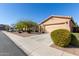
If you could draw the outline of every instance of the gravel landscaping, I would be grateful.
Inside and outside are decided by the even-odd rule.
[[[20,33],[16,32],[12,32],[12,33],[23,37],[27,37],[36,35],[40,35],[40,33],[30,33],[24,32]]]

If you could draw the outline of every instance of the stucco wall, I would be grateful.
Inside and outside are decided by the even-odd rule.
[[[71,29],[70,23],[70,19],[58,18],[52,18],[42,24],[40,25],[43,26],[44,26],[45,31],[50,33],[52,31],[58,29],[66,29],[70,31],[71,30],[70,27]]]
[[[69,20],[70,19],[58,18],[53,18],[52,16],[52,18],[42,24],[48,24],[57,23],[68,22]]]

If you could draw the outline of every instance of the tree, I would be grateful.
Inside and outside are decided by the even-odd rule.
[[[36,30],[36,29],[38,26],[38,24],[32,21],[20,21],[16,23],[16,29],[19,31],[26,31],[27,30],[29,32]]]
[[[79,27],[76,21],[75,26],[75,27]]]
[[[18,31],[25,31],[27,26],[27,22],[25,21],[20,21],[16,23],[16,26],[15,26]]]
[[[35,32],[38,28],[38,24],[35,22],[31,21],[27,21],[27,30],[30,31],[34,31]]]

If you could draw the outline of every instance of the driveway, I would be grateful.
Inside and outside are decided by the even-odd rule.
[[[9,37],[8,37],[3,33],[0,31],[0,56],[25,56],[26,54],[20,49],[11,41]]]

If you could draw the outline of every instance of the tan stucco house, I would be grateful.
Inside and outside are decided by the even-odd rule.
[[[42,22],[40,24],[40,29],[41,27],[40,32],[48,32],[49,33],[57,29],[66,29],[70,31],[74,30],[73,29],[73,27],[75,24],[72,18],[73,17],[67,16],[51,16],[49,17]]]

